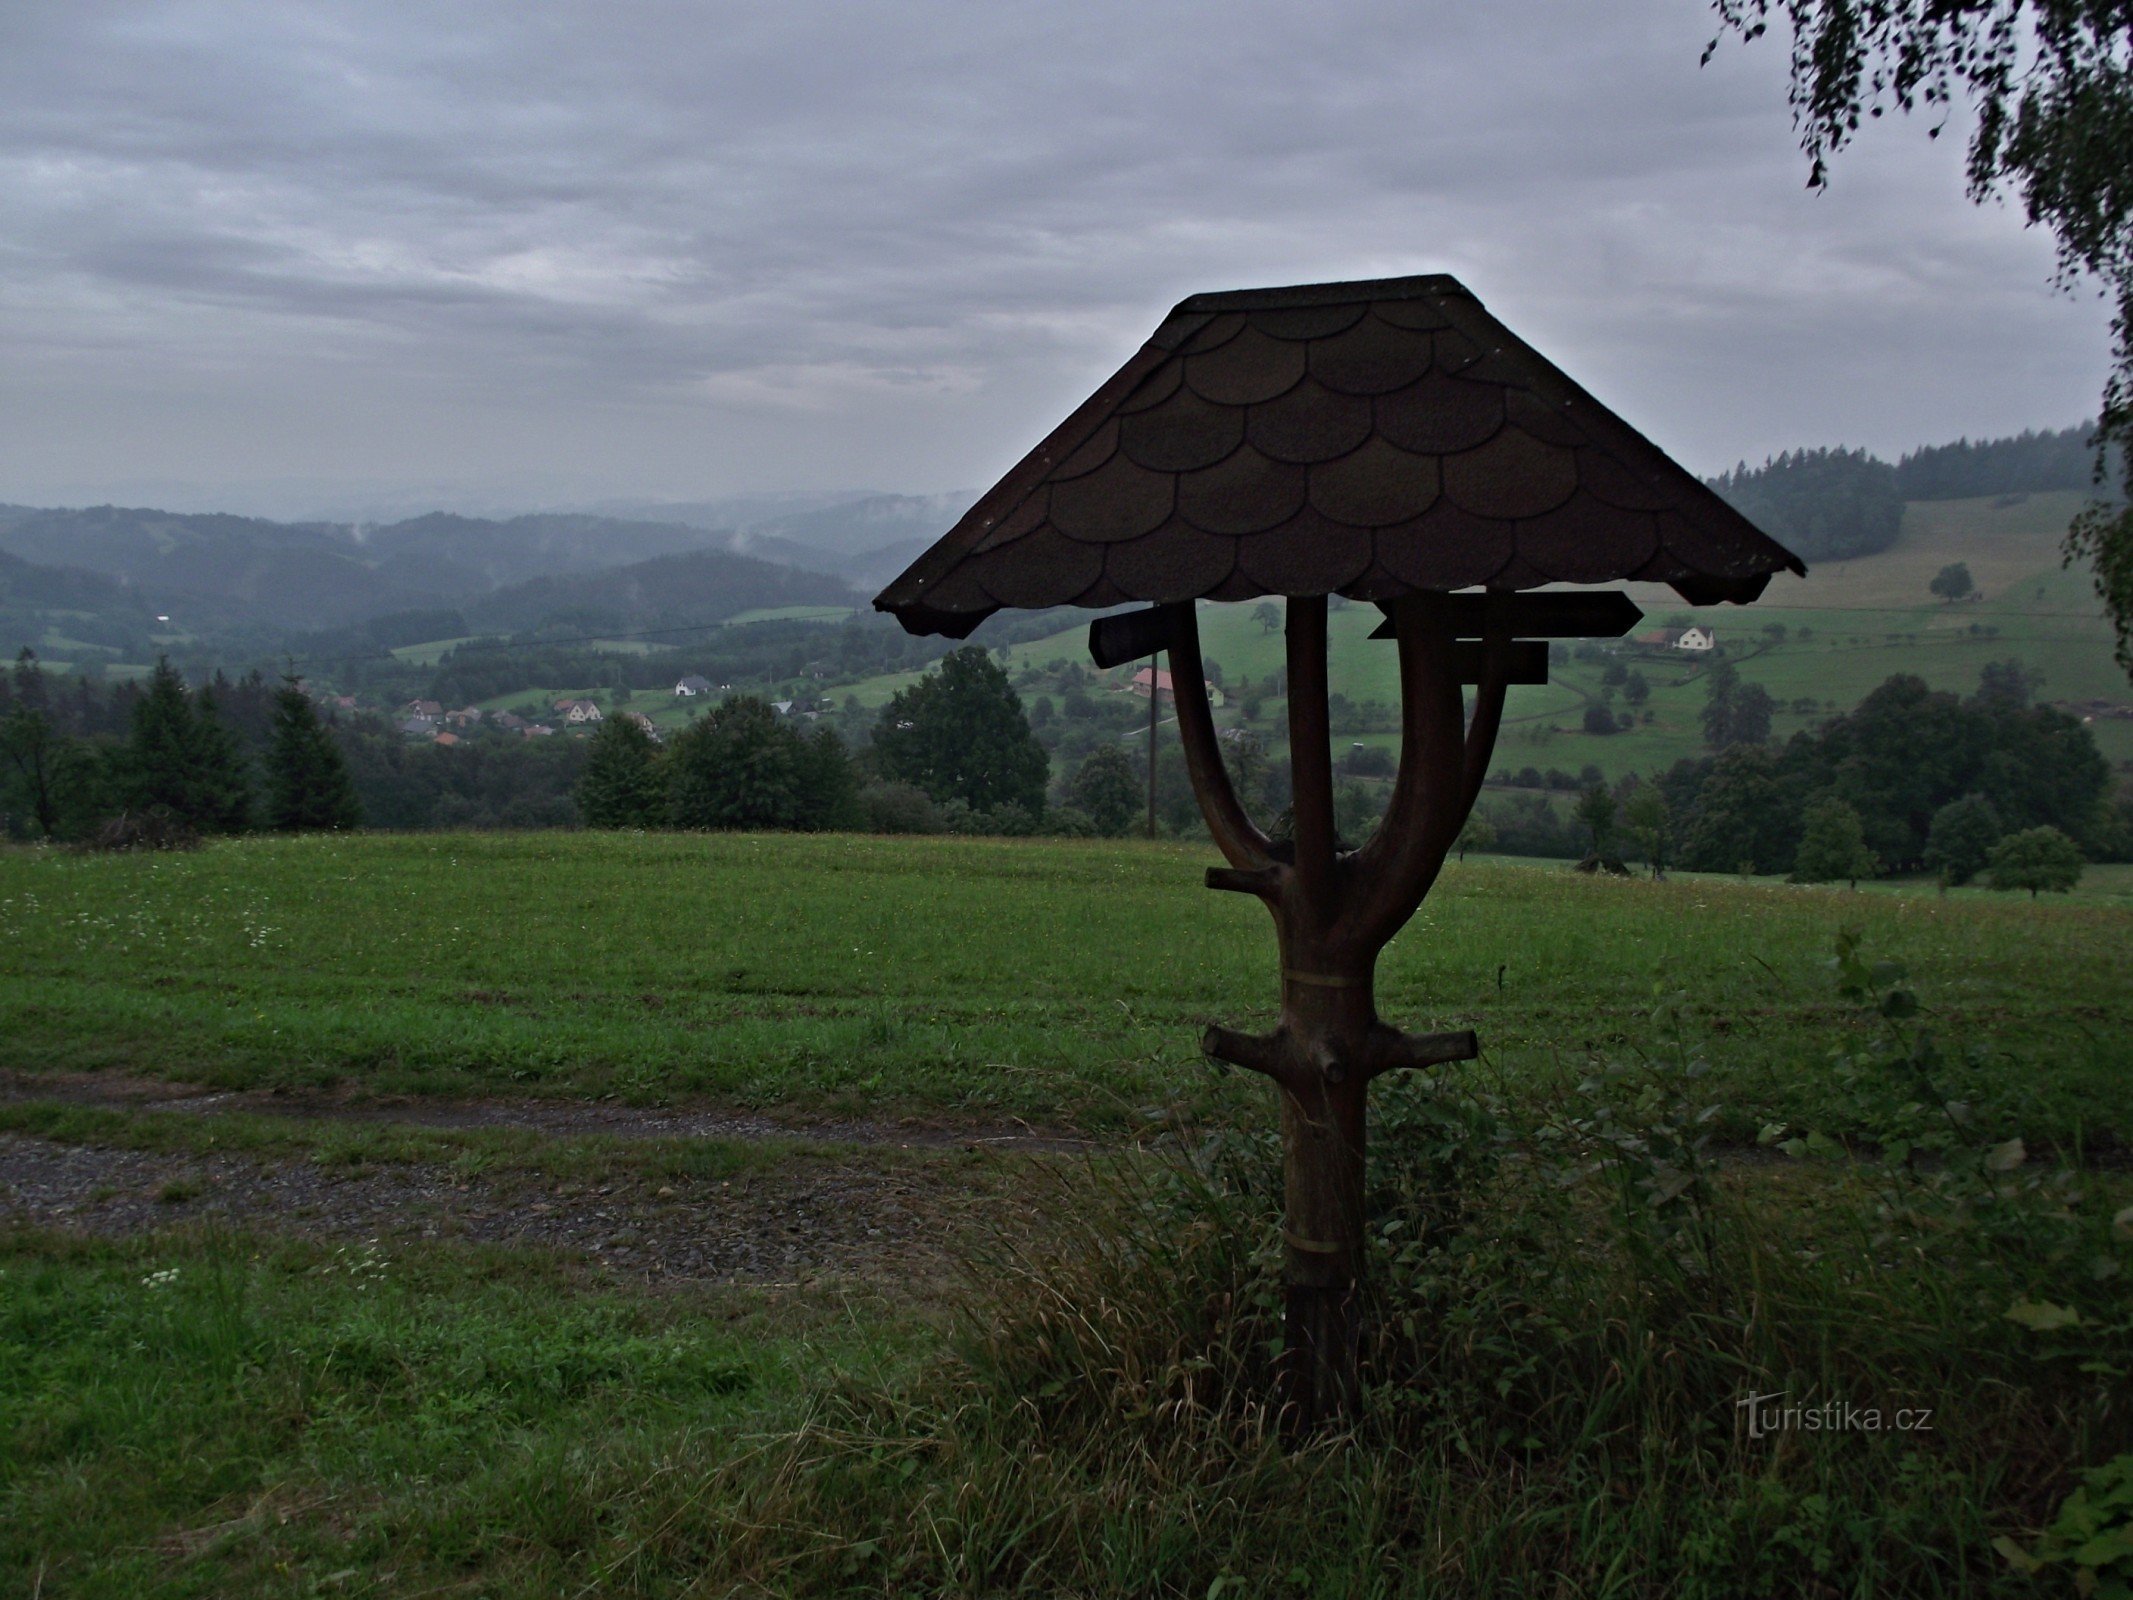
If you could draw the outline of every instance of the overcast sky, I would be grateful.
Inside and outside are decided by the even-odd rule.
[[[861,486],[916,492],[988,484],[1132,351],[1179,297],[1207,289],[1443,270],[1684,463],[1704,472],[1799,444],[1853,442],[1891,455],[1918,443],[2076,423],[2092,411],[2106,361],[2104,308],[2050,290],[2051,246],[2011,206],[1976,208],[1962,196],[1960,129],[1931,144],[1917,119],[1876,126],[1813,196],[1789,128],[1782,39],[1697,59],[1713,29],[1704,0],[1445,0],[1171,3],[451,0],[436,4],[17,2],[0,10],[0,500],[43,504],[130,501],[290,515],[439,500],[475,508]]]

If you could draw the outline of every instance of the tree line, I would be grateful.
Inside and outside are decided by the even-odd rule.
[[[1915,675],[1892,675],[1852,710],[1776,745],[1768,737],[1768,707],[1729,670],[1712,673],[1704,722],[1711,755],[1683,759],[1648,780],[1633,775],[1612,786],[1591,781],[1568,813],[1529,793],[1483,803],[1468,846],[1607,863],[1627,854],[1653,867],[1790,876],[1811,882],[1929,871],[1956,885],[1986,874],[2008,880],[2011,860],[2053,863],[2047,876],[2064,876],[2067,862],[2133,859],[2133,797],[2113,793],[2110,770],[2086,727],[2061,711],[2028,703],[2035,681],[2019,662],[1988,663],[1968,697],[1931,689]]]
[[[1926,447],[1907,453],[1893,466],[1863,449],[1824,448],[1784,452],[1752,468],[1744,462],[1708,482],[1737,510],[1806,559],[1849,559],[1889,548],[1899,536],[1906,502],[2091,489],[2095,465],[2091,425],[2052,432],[2027,431],[2013,437]]]
[[[232,834],[256,827],[288,831],[345,829],[359,826],[363,814],[341,750],[293,678],[268,692],[256,679],[238,689],[226,682],[191,690],[167,660],[160,661],[144,685],[99,705],[86,682],[71,697],[57,692],[26,648],[8,676],[0,717],[0,804],[10,835],[55,840],[98,840],[113,844],[185,842],[204,834]],[[225,699],[242,699],[246,716],[259,725],[255,760],[222,708]],[[123,715],[123,736],[111,727]]]

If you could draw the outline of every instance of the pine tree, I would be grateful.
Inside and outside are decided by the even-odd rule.
[[[288,831],[355,829],[361,825],[361,808],[342,753],[329,730],[321,723],[312,704],[293,678],[286,678],[276,694],[267,757],[268,823],[274,829]]]
[[[589,827],[612,829],[656,828],[666,820],[666,780],[652,736],[633,717],[619,715],[603,720],[588,744],[587,764],[574,794],[582,821]]]
[[[233,739],[219,718],[212,695],[203,691],[194,703],[177,671],[163,657],[154,670],[147,690],[134,705],[131,732],[124,756],[124,792],[129,805],[138,810],[161,808],[185,824],[202,831],[239,832],[247,823],[250,804],[249,784]]]

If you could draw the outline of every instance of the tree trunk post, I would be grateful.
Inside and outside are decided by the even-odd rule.
[[[1484,640],[1481,680],[1470,727],[1462,705],[1451,627],[1426,595],[1393,607],[1403,693],[1401,766],[1385,821],[1361,851],[1340,852],[1334,826],[1327,678],[1327,601],[1321,596],[1289,600],[1287,650],[1294,831],[1292,854],[1266,838],[1237,801],[1211,724],[1192,604],[1172,608],[1170,654],[1181,741],[1189,774],[1213,838],[1231,864],[1208,872],[1209,887],[1254,893],[1275,918],[1282,961],[1282,1019],[1273,1034],[1258,1038],[1211,1026],[1202,1041],[1207,1054],[1272,1077],[1278,1089],[1284,1157],[1284,1349],[1276,1397],[1285,1437],[1300,1439],[1353,1416],[1359,1406],[1368,1082],[1382,1072],[1472,1058],[1478,1049],[1471,1031],[1415,1037],[1385,1026],[1374,1011],[1373,978],[1377,953],[1420,904],[1473,805],[1500,720],[1510,663],[1509,637],[1494,633]]]

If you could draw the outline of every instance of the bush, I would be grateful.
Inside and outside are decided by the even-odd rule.
[[[867,831],[880,834],[938,834],[946,831],[947,825],[939,810],[925,792],[912,784],[897,782],[876,782],[859,790],[858,801],[862,827]]]
[[[81,849],[97,852],[188,850],[199,848],[201,836],[196,827],[167,807],[153,806],[140,811],[123,812],[101,823],[81,844]]]

